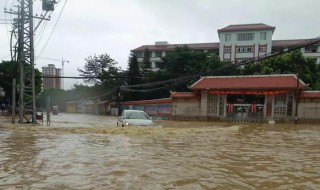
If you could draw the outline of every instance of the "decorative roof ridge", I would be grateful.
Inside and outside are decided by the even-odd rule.
[[[201,78],[209,78],[207,79],[214,78],[247,78],[262,77],[272,77],[287,76],[291,76],[296,78],[297,79],[296,75],[294,74],[272,74],[270,75],[244,75],[228,76],[204,76]]]
[[[194,92],[171,92],[171,94],[176,93],[190,93],[194,94]]]

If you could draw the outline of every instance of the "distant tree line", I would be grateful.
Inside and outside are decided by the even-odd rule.
[[[39,107],[45,107],[47,97],[50,96],[52,105],[59,105],[62,109],[67,101],[75,101],[88,98],[95,100],[107,100],[115,101],[118,87],[122,87],[120,92],[122,101],[131,101],[147,99],[165,98],[170,96],[170,91],[190,91],[188,87],[198,80],[200,76],[220,76],[243,75],[280,74],[295,74],[299,73],[299,78],[309,85],[309,90],[320,90],[320,68],[315,59],[309,58],[305,58],[300,51],[296,51],[268,59],[261,62],[254,63],[241,67],[237,67],[233,63],[221,61],[217,55],[193,50],[185,45],[175,49],[167,54],[157,66],[161,69],[157,71],[152,71],[150,58],[151,52],[146,48],[140,65],[137,57],[133,52],[129,54],[128,62],[128,66],[126,70],[122,70],[118,63],[107,54],[90,56],[85,59],[85,64],[83,68],[78,68],[80,76],[87,77],[84,81],[87,85],[77,84],[70,90],[64,90],[50,89],[41,91],[42,82],[40,71],[36,71],[38,78],[36,83],[38,96],[37,103]],[[11,97],[12,87],[12,78],[6,76],[12,76],[13,70],[12,63],[4,61],[0,64],[0,85],[7,97]]]

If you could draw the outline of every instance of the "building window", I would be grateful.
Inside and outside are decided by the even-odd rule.
[[[250,41],[254,40],[254,33],[238,33],[237,36],[237,41]]]
[[[260,32],[260,40],[266,40],[266,32]]]
[[[236,49],[236,53],[252,53],[254,51],[254,47],[252,46],[237,46]]]
[[[162,51],[156,51],[155,53],[155,57],[162,57]]]
[[[309,47],[305,47],[305,53],[317,53],[317,48],[319,47],[315,46],[307,46]]]
[[[224,49],[224,53],[226,54],[231,53],[231,46],[225,46]]]
[[[155,68],[162,69],[164,69],[164,65],[163,62],[155,62]]]
[[[259,48],[259,52],[267,52],[267,46],[265,45],[260,45]]]
[[[252,61],[252,58],[237,58],[235,61],[236,64],[244,63],[247,62]]]
[[[227,58],[226,59],[225,57],[224,62],[231,62],[231,60]]]
[[[231,34],[225,34],[225,39],[226,43],[227,41],[231,41]]]

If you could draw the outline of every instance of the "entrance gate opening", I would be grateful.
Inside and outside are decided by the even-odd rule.
[[[262,95],[228,95],[227,98],[227,120],[233,122],[231,121],[242,122],[263,122],[263,117],[264,101],[265,97]]]

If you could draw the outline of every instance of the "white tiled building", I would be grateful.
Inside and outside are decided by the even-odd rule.
[[[218,30],[220,42],[214,43],[179,44],[170,44],[166,42],[156,42],[155,45],[144,45],[132,50],[138,56],[138,60],[141,64],[143,57],[143,53],[147,47],[151,53],[152,70],[158,70],[159,68],[158,62],[161,62],[161,57],[165,56],[167,52],[172,51],[178,46],[187,45],[195,51],[202,51],[218,55],[222,61],[229,61],[235,63],[239,63],[247,59],[267,55],[265,54],[275,53],[286,50],[287,48],[304,42],[309,39],[276,40],[271,39],[276,28],[262,23],[257,24],[230,25]],[[301,49],[304,56],[309,57],[316,58],[318,63],[320,64],[320,43],[315,44]]]
[[[60,77],[62,76],[60,68],[55,68],[55,65],[53,64],[48,64],[48,66],[46,67],[42,67],[42,72],[44,77]],[[61,78],[44,78],[43,81],[43,89],[51,89],[49,88],[61,89]]]

